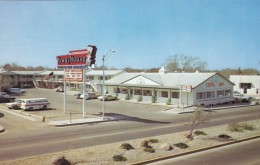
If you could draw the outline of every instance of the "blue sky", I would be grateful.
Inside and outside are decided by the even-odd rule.
[[[102,64],[101,57],[111,49],[117,50],[106,59],[106,66],[122,69],[126,67],[141,68],[146,68],[159,67],[163,65],[168,57],[177,54],[182,54],[187,56],[198,57],[202,60],[208,62],[208,69],[239,68],[251,68],[260,69],[260,1],[258,0],[88,0],[84,1],[21,1],[0,1],[0,65],[14,62],[23,66],[39,66],[56,67],[56,56],[67,54],[70,50],[83,49],[89,44],[96,45],[98,49],[97,54],[97,66]]]

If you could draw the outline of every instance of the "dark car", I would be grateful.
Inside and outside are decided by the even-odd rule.
[[[5,92],[0,92],[0,102],[14,102],[15,100],[15,98],[10,96]]]

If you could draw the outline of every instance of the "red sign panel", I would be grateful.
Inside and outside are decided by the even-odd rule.
[[[71,66],[82,66],[86,65],[88,60],[88,55],[89,57],[90,53],[87,49],[82,49],[84,50],[80,50],[70,51],[68,55],[64,55],[58,56],[55,58],[57,59],[57,63],[58,67]]]

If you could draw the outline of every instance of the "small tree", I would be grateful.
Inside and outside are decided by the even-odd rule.
[[[191,126],[189,135],[186,137],[189,138],[191,141],[193,138],[193,132],[195,128],[196,127],[201,124],[203,124],[209,121],[209,113],[206,113],[204,109],[205,108],[199,107],[197,108],[196,108],[191,117]]]

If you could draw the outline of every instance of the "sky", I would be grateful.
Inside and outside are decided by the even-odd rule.
[[[115,49],[115,53],[110,53],[106,56],[105,65],[109,67],[114,67],[120,69],[127,67],[143,69],[156,68],[165,65],[167,58],[176,54],[199,58],[208,63],[208,69],[217,70],[228,68],[249,68],[260,69],[260,0],[87,0],[83,1],[0,1],[0,66],[9,63],[15,63],[24,66],[41,66],[53,68],[57,66],[56,56],[67,54],[71,50],[85,49],[89,45],[94,45],[98,48],[96,56],[96,65],[102,66],[102,57],[108,53],[111,49]]]

